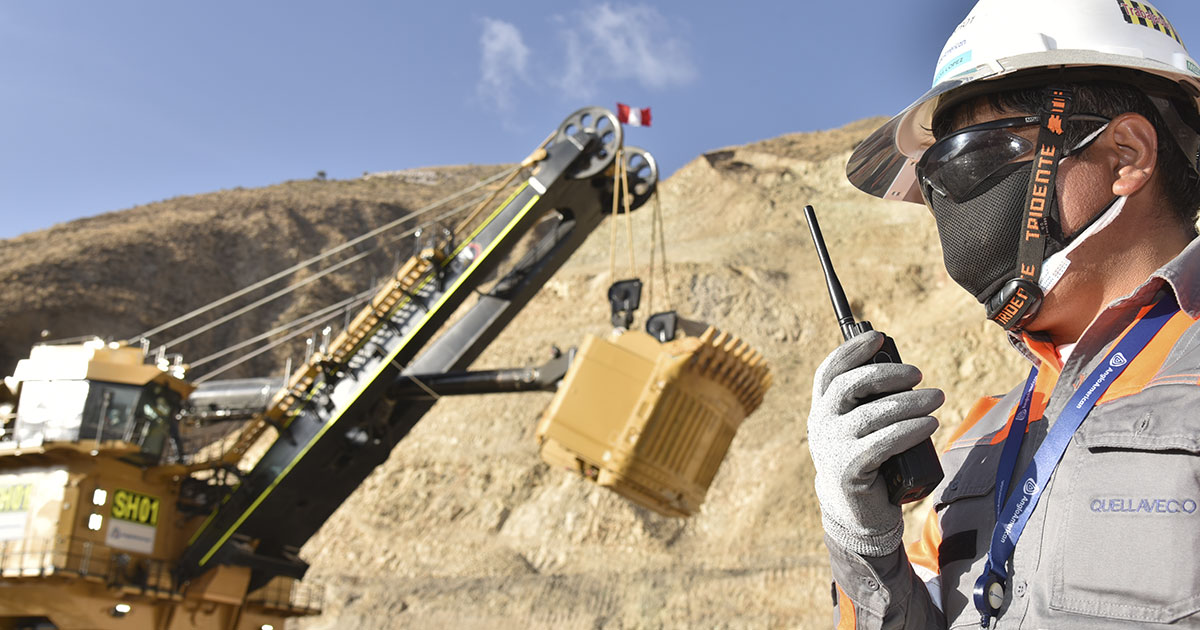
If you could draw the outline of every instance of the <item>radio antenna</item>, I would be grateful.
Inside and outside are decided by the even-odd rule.
[[[809,227],[825,278],[829,294],[837,319],[845,340],[848,340],[857,333],[854,317],[845,293],[837,276],[823,238],[814,210],[811,205],[805,205],[804,210],[804,215]]]

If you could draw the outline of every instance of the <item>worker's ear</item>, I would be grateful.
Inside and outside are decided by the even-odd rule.
[[[1113,166],[1115,179],[1112,185],[1112,193],[1116,196],[1132,195],[1143,189],[1150,181],[1157,169],[1157,132],[1153,125],[1144,116],[1134,113],[1126,113],[1118,116],[1111,121],[1108,128],[1098,141],[1111,151],[1110,156]]]

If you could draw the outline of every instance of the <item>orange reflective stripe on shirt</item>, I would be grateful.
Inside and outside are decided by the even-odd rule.
[[[926,569],[940,576],[939,548],[942,541],[942,533],[937,512],[931,509],[927,514],[920,538],[909,544],[906,549],[910,563]]]
[[[957,427],[953,431],[946,442],[947,445],[943,452],[955,446],[955,443],[981,419],[1003,398],[999,396],[989,396],[978,399],[968,412],[963,422]]]
[[[853,602],[841,587],[835,585],[838,596],[838,622],[836,630],[856,630],[856,615]]]
[[[1182,335],[1195,321],[1186,312],[1180,311],[1173,316],[1136,357],[1132,358],[1131,362],[1098,401],[1098,405],[1141,392],[1154,378],[1160,371],[1168,355]],[[1150,307],[1148,306],[1140,312],[1135,323],[1143,317]]]
[[[1058,376],[1061,372],[1063,365],[1061,357],[1056,346],[1049,340],[1036,339],[1031,337],[1027,334],[1023,334],[1022,339],[1028,349],[1041,360],[1039,367],[1039,373],[1048,373],[1052,372],[1056,382]]]
[[[1009,412],[1005,425],[998,431],[991,435],[986,435],[968,440],[961,438],[1000,401],[1003,397],[986,397],[976,402],[963,422],[951,436],[946,449],[972,447],[982,443],[997,444],[1002,443],[1007,436],[1015,416],[1016,404]],[[1059,370],[1039,371],[1031,403],[1030,415],[1028,421],[1031,424],[1042,419],[1052,391],[1057,381]]]
[[[1030,409],[1026,427],[1026,433],[1033,423],[1044,419],[1044,414],[1050,395],[1056,384],[1060,372],[1056,370],[1039,371],[1030,405]],[[1015,417],[1018,405],[1015,405],[1009,413],[1005,426],[990,438],[988,442],[993,445],[1002,443],[1007,437]]]

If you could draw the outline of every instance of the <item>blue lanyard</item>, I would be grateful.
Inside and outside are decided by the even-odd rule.
[[[1016,490],[1005,500],[1028,421],[1037,373],[1036,366],[1029,374],[1003,448],[997,472],[995,491],[997,516],[984,572],[975,583],[973,597],[975,606],[981,615],[981,626],[987,628],[1003,603],[1008,577],[1006,565],[1028,520],[1053,472],[1076,431],[1098,401],[1129,363],[1179,310],[1173,295],[1168,295],[1159,301],[1124,337],[1077,389],[1035,453],[1032,461],[1017,482]]]

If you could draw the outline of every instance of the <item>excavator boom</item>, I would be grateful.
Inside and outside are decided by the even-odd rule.
[[[245,565],[253,570],[252,588],[276,576],[301,577],[308,566],[295,555],[301,547],[433,405],[433,399],[391,399],[388,391],[411,374],[435,374],[465,369],[593,231],[611,206],[611,175],[606,173],[620,148],[620,127],[606,110],[593,108],[575,113],[560,129],[531,177],[474,230],[460,240],[443,243],[398,277],[395,303],[373,300],[349,328],[326,354],[301,369],[273,411],[280,433],[266,453],[202,524],[188,544],[177,567],[179,579],[188,580],[218,565]],[[501,262],[540,221],[553,221],[523,258],[470,306],[469,310],[433,339],[462,303],[486,284]],[[651,180],[636,182],[644,188],[655,183]],[[638,149],[626,148],[626,154],[639,154]]]

